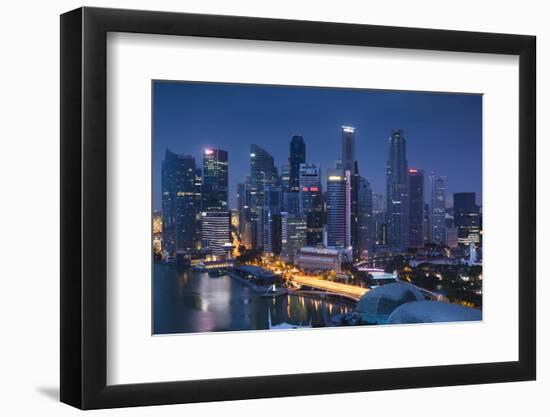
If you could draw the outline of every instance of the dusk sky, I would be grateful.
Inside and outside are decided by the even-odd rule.
[[[408,167],[423,169],[426,178],[430,172],[446,176],[448,203],[452,203],[452,192],[476,192],[477,202],[481,203],[482,179],[482,99],[481,95],[403,92],[356,89],[275,86],[186,82],[153,81],[153,204],[155,209],[160,209],[161,165],[165,149],[195,156],[198,165],[202,165],[202,149],[212,147],[228,150],[229,156],[230,207],[235,208],[236,184],[244,180],[250,169],[250,144],[255,143],[273,154],[278,169],[288,162],[290,138],[294,135],[302,135],[306,143],[306,162],[321,164],[323,175],[340,157],[341,145],[340,138],[342,125],[354,126],[356,130],[356,157],[361,175],[371,183],[373,192],[385,194],[386,183],[385,170],[388,149],[387,144],[392,128],[403,128],[407,149]]]

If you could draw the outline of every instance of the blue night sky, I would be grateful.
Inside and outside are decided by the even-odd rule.
[[[153,81],[153,208],[160,209],[161,163],[166,149],[195,156],[198,164],[202,164],[202,150],[207,147],[215,147],[229,151],[230,206],[235,207],[236,184],[249,174],[249,146],[254,142],[272,154],[279,169],[288,160],[290,138],[296,134],[302,135],[306,143],[306,162],[321,164],[323,173],[340,158],[340,129],[343,124],[356,127],[356,155],[360,172],[371,184],[373,192],[385,194],[385,167],[387,156],[387,140],[393,128],[403,128],[406,141],[408,166],[425,170],[425,178],[431,172],[447,177],[447,201],[451,202],[453,192],[476,192],[477,202],[481,202],[482,180],[482,97],[478,95],[407,92],[355,89],[294,87],[185,82]]]

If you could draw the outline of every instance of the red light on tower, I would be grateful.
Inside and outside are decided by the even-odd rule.
[[[418,170],[416,169],[411,168],[410,170],[409,168],[409,173],[418,173]]]
[[[307,187],[303,187],[302,190],[303,191],[307,192],[308,190],[309,192],[309,188]]]
[[[310,191],[313,192],[317,192],[319,191],[318,187],[310,187]]]

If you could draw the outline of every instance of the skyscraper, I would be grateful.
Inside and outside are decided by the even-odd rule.
[[[199,206],[197,197],[195,160],[192,156],[176,154],[167,149],[162,164],[161,184],[162,192],[162,230],[164,251],[173,256],[178,255],[188,258],[193,251],[199,248],[199,224],[198,220]]]
[[[478,244],[480,241],[480,210],[475,201],[475,193],[471,192],[464,193],[455,193],[453,196],[454,218],[454,224],[458,229],[458,243],[464,245],[468,246],[472,243]]]
[[[446,207],[445,203],[446,195],[445,177],[433,175],[430,175],[431,202],[430,200],[430,225],[431,229],[430,238],[430,242],[442,245],[446,245],[446,236],[445,211]]]
[[[327,219],[327,245],[331,247],[351,248],[351,172],[340,169],[332,168],[327,170],[327,195],[326,199]]]
[[[416,248],[424,247],[424,175],[422,170],[411,168],[408,170],[409,182],[409,247]]]
[[[262,247],[264,242],[263,233],[263,221],[264,193],[264,186],[278,185],[279,180],[277,170],[274,164],[273,157],[264,149],[257,145],[252,144],[250,148],[250,182],[251,186],[250,195],[250,220],[252,224],[253,242],[253,247]]]
[[[229,257],[232,249],[231,240],[231,217],[229,211],[210,211],[210,212],[201,212],[201,233],[203,249],[207,250],[214,258],[222,258]]]
[[[299,179],[300,213],[307,218],[307,244],[311,246],[322,244],[323,238],[323,204],[321,182],[321,169],[319,164],[308,164],[300,163]]]
[[[281,246],[281,221],[280,216],[282,205],[282,192],[280,186],[270,185],[266,185],[264,188],[264,204],[262,212],[263,238],[263,246],[266,253],[278,255],[280,254]]]
[[[252,238],[250,234],[251,232],[250,209],[251,211],[251,193],[250,195],[251,188],[250,179],[248,176],[246,181],[237,184],[237,207],[239,219],[239,226],[238,230],[241,242],[244,246],[250,249],[251,247]]]
[[[364,178],[360,176],[358,186],[357,210],[358,212],[358,224],[357,228],[358,232],[357,249],[359,256],[366,253],[372,249],[373,241],[375,237],[373,217],[373,207],[372,190],[369,182]]]
[[[303,137],[299,135],[292,136],[290,143],[289,168],[290,168],[289,183],[290,190],[298,192],[299,190],[299,176],[300,164],[305,163],[306,159],[306,146]]]
[[[389,244],[402,249],[408,247],[409,240],[408,211],[409,207],[407,162],[406,157],[406,142],[401,129],[393,129],[389,141],[389,147],[388,158],[386,168],[387,190],[386,196],[387,200],[387,239]]]
[[[202,205],[201,209],[203,212],[218,211],[228,211],[228,155],[227,151],[218,149],[209,148],[204,150],[203,155],[202,180]]]
[[[292,262],[296,252],[304,246],[306,246],[306,239],[307,227],[306,220],[302,215],[285,212],[281,212],[281,256],[288,261]]]
[[[373,202],[373,214],[382,213],[386,211],[386,203],[385,198],[383,194],[375,193],[374,192],[372,196]]]
[[[342,169],[347,170],[353,172],[355,167],[355,128],[350,126],[341,126],[341,157]]]
[[[290,165],[286,164],[286,165],[281,166],[280,175],[280,183],[282,187],[283,192],[287,192],[290,191]]]

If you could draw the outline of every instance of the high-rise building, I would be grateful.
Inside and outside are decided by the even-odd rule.
[[[422,170],[413,168],[408,169],[409,183],[409,247],[416,248],[420,248],[424,246],[424,175]]]
[[[286,164],[281,167],[280,174],[280,183],[284,193],[290,191],[290,165]]]
[[[362,257],[372,250],[373,242],[375,235],[374,231],[372,190],[369,182],[364,178],[360,176],[358,187],[357,209],[358,215],[358,224],[357,228],[358,232],[357,249],[359,256]]]
[[[446,198],[446,192],[445,177],[433,175],[430,175],[430,189],[431,193],[430,204],[430,224],[431,230],[430,237],[430,241],[439,245],[446,245],[446,233],[445,214],[446,206],[445,202]]]
[[[227,151],[218,149],[208,148],[203,151],[202,182],[202,205],[201,209],[203,212],[220,211],[228,211],[228,155]]]
[[[247,181],[237,184],[237,207],[239,219],[239,225],[238,230],[241,242],[245,247],[249,249],[252,247],[251,224],[251,219],[250,215],[251,211],[251,188],[250,179],[248,176]]]
[[[355,166],[355,128],[350,126],[341,126],[341,159],[342,169],[347,170],[353,173]]]
[[[167,149],[162,164],[161,180],[162,198],[162,224],[163,246],[164,251],[170,255],[189,258],[192,252],[199,248],[199,226],[198,215],[200,207],[197,197],[196,180],[196,170],[195,159],[188,155],[176,154]]]
[[[430,224],[430,213],[429,204],[424,204],[424,213],[423,230],[423,234],[424,244],[426,244],[430,242],[431,227]]]
[[[408,210],[409,206],[408,185],[408,178],[406,152],[406,142],[401,129],[393,129],[390,137],[388,141],[389,147],[388,158],[386,168],[387,190],[386,196],[387,202],[386,206],[387,210],[387,234],[388,244],[396,247],[402,249],[408,246],[409,241]]]
[[[458,228],[456,227],[448,227],[446,231],[446,246],[453,248],[458,246]]]
[[[327,193],[326,197],[327,245],[331,247],[351,248],[351,172],[333,168],[327,170]]]
[[[263,233],[262,213],[264,205],[264,186],[278,185],[279,180],[277,170],[274,164],[273,157],[264,149],[257,145],[252,144],[250,148],[250,220],[252,224],[253,243],[253,247],[262,247],[264,242]]]
[[[286,212],[294,214],[300,214],[300,201],[299,196],[300,196],[299,192],[293,191],[288,191],[283,193],[283,208]]]
[[[464,193],[455,193],[453,196],[454,222],[455,227],[458,229],[458,243],[464,245],[468,246],[472,243],[476,244],[480,243],[480,209],[475,202],[475,193],[471,192]]]
[[[225,258],[230,256],[232,247],[231,240],[231,217],[229,211],[214,211],[210,212],[201,212],[201,231],[202,245],[204,250],[208,251],[209,254],[216,258]]]
[[[281,248],[281,221],[282,195],[281,186],[267,185],[264,188],[264,204],[262,212],[263,238],[263,245],[265,253],[279,255]]]
[[[372,196],[373,202],[373,213],[375,214],[380,213],[384,213],[386,210],[386,203],[385,198],[383,194],[375,193],[373,193],[373,198]]]
[[[307,221],[307,245],[314,246],[322,244],[323,240],[323,201],[321,183],[321,169],[319,164],[306,164],[300,164],[299,179],[300,213],[306,217]]]
[[[281,255],[286,260],[292,262],[297,251],[306,245],[306,241],[307,225],[305,217],[300,215],[286,212],[281,212]]]
[[[289,182],[289,186],[291,191],[299,191],[299,176],[300,164],[305,163],[306,159],[306,146],[303,137],[298,135],[292,137],[290,142],[290,146],[289,165],[290,169]]]

